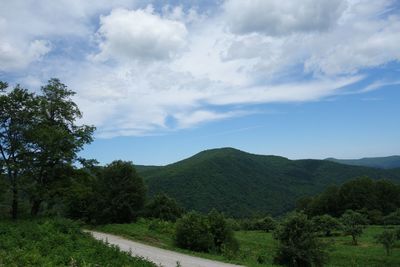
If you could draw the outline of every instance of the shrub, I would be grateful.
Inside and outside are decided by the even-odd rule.
[[[325,214],[325,215],[313,217],[312,221],[316,231],[323,233],[323,235],[327,236],[331,236],[333,231],[336,230],[340,229],[341,226],[339,221],[335,218],[329,215]]]
[[[276,254],[274,258],[275,263],[291,266],[322,266],[327,260],[327,252],[324,250],[325,246],[318,238],[314,229],[312,221],[308,219],[304,213],[290,213],[285,219],[278,228],[274,231],[274,238],[279,242]]]
[[[210,231],[208,222],[207,217],[195,212],[190,212],[177,221],[176,226],[176,233],[175,240],[178,247],[192,250],[197,251],[209,251],[213,248],[214,244],[214,240],[213,236]]]
[[[229,226],[223,214],[213,209],[208,215],[208,221],[210,233],[212,234],[214,247],[219,253],[223,244],[225,249],[225,250],[229,250],[235,253],[238,249],[238,243],[234,237],[234,234],[232,230]]]
[[[165,194],[158,194],[146,205],[145,210],[145,216],[152,218],[157,218],[166,221],[172,221],[174,222],[183,215],[183,208],[180,207],[174,199],[169,197]]]
[[[385,225],[400,225],[400,209],[397,209],[397,210],[391,213],[383,218],[383,221]]]
[[[357,212],[351,210],[347,210],[341,217],[341,221],[343,225],[344,234],[352,236],[353,244],[357,246],[357,239],[362,233],[364,228],[367,223],[367,221],[365,217],[361,214]]]
[[[376,241],[384,246],[387,255],[390,255],[391,251],[394,246],[397,239],[397,235],[396,231],[392,230],[384,230],[383,232],[375,237]]]
[[[255,226],[254,228],[257,230],[266,231],[264,232],[269,232],[274,230],[276,226],[276,222],[272,217],[268,216],[264,218],[256,221]]]

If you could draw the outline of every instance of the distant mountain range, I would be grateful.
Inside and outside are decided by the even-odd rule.
[[[342,164],[328,160],[290,160],[284,157],[274,156],[255,155],[231,148],[222,148],[203,151],[187,159],[165,166],[137,166],[138,172],[143,176],[148,187],[149,194],[153,195],[160,192],[164,192],[173,197],[187,209],[191,209],[206,212],[214,208],[236,217],[249,216],[259,213],[277,215],[281,214],[294,208],[297,199],[302,196],[317,194],[330,185],[335,184],[339,185],[348,180],[363,176],[367,176],[374,179],[386,178],[400,183],[400,169],[392,169],[388,170],[359,166],[354,166]]]
[[[389,156],[387,157],[376,157],[357,159],[343,159],[327,158],[326,160],[348,165],[361,166],[371,167],[375,168],[388,169],[400,168],[400,156]]]

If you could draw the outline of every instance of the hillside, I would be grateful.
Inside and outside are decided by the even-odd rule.
[[[357,159],[343,159],[329,158],[325,160],[327,160],[339,163],[348,165],[361,166],[377,168],[385,169],[389,169],[400,168],[400,156],[389,156],[387,157],[376,157]]]
[[[344,165],[324,160],[290,160],[284,157],[255,155],[231,148],[223,148],[203,151],[189,158],[163,167],[151,168],[139,168],[139,172],[145,179],[150,196],[160,192],[164,192],[175,198],[187,209],[192,209],[205,212],[213,208],[234,216],[247,216],[257,213],[268,213],[277,215],[294,208],[296,200],[300,197],[306,195],[313,195],[320,192],[327,186],[333,184],[340,184],[350,179],[362,176],[368,176],[372,178],[386,178],[400,182],[400,170],[383,170],[365,167]]]

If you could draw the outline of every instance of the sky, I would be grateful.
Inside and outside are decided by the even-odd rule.
[[[98,159],[103,165],[117,159],[130,160],[136,164],[163,165],[180,160],[206,149],[222,147],[232,147],[256,154],[279,155],[293,159],[306,158],[353,158],[400,155],[400,2],[396,0],[306,0],[301,1],[255,0],[184,1],[100,0],[96,1],[70,0],[0,0],[0,79],[13,85],[18,83],[35,92],[51,78],[56,77],[77,93],[74,99],[84,114],[78,123],[96,126],[95,141],[80,152],[83,157]]]

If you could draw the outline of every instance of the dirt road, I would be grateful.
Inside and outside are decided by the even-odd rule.
[[[162,266],[167,267],[176,267],[178,261],[182,267],[237,267],[240,265],[234,265],[192,256],[159,248],[154,247],[140,243],[125,239],[121,237],[109,234],[92,231],[86,231],[91,233],[93,237],[99,240],[107,240],[109,244],[117,245],[122,251],[132,252],[132,255],[137,256],[144,257],[150,261]]]

